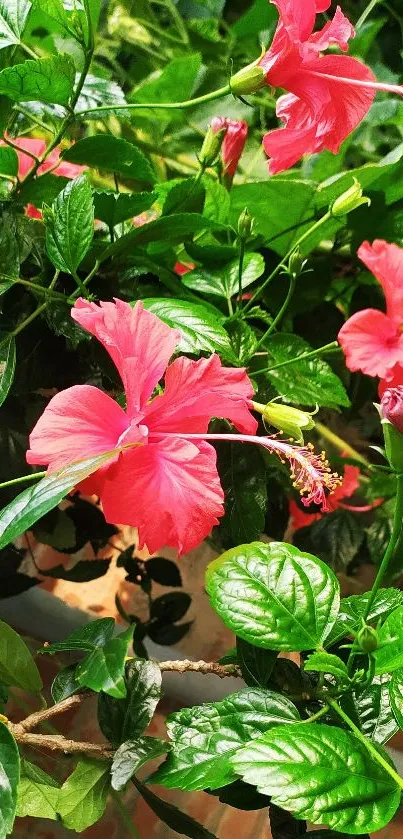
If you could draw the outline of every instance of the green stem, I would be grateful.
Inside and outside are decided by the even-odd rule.
[[[321,709],[317,712],[306,719],[296,724],[307,724],[315,721],[326,715],[329,711],[327,704],[325,707]]]
[[[403,519],[403,474],[397,475],[397,491],[395,505],[393,524],[389,542],[370,593],[365,611],[362,620],[367,621],[377,594],[382,583],[395,549],[400,537]]]
[[[244,312],[251,308],[255,301],[262,293],[267,286],[282,270],[286,262],[294,252],[310,235],[318,229],[331,218],[331,212],[329,211],[298,238],[280,262],[261,286],[254,294],[245,307]]]
[[[45,471],[33,473],[29,475],[23,476],[13,479],[0,483],[0,489],[6,487],[24,482],[28,482],[39,479],[45,477],[47,473]]]
[[[23,285],[36,293],[42,294],[50,299],[61,300],[66,301],[67,299],[65,295],[61,293],[52,291],[48,288],[37,284],[30,281],[25,280],[21,278],[9,278],[10,280],[12,279],[15,284]],[[0,274],[0,279],[6,275]]]
[[[19,47],[32,59],[33,59],[37,60],[39,57],[29,46],[22,42],[19,42]]]
[[[368,5],[360,17],[355,26],[356,26],[357,31],[363,25],[367,18],[371,13],[374,8],[375,8],[379,1],[380,0],[370,0],[369,4]]]
[[[122,821],[130,836],[135,837],[135,839],[141,839],[139,834],[131,818],[129,813],[122,800],[118,792],[111,787],[110,790],[110,794],[114,802],[115,806],[118,811]]]
[[[4,142],[18,153],[21,153],[27,155],[32,158],[35,164],[40,165],[40,159],[34,154],[32,152],[21,147],[17,144],[12,141],[6,136],[3,137]]]
[[[270,372],[278,369],[290,364],[296,363],[296,362],[322,355],[323,354],[336,351],[338,352],[342,350],[338,345],[337,341],[333,341],[333,342],[311,351],[279,363],[269,367],[262,368],[256,371],[253,371],[253,376],[264,373]]]
[[[337,435],[321,423],[316,421],[315,425],[318,433],[342,453],[363,464],[367,469],[370,465],[366,458],[343,439]]]
[[[380,764],[389,775],[403,791],[403,778],[401,778],[395,770],[383,757],[371,741],[366,738],[335,700],[328,698],[327,700],[328,704],[334,711],[346,724],[350,729],[363,744],[374,760]]]
[[[239,243],[239,251],[238,274],[238,295],[237,308],[240,309],[242,308],[242,297],[243,291],[242,282],[243,270],[243,266],[245,251],[245,240],[242,238],[240,238]]]
[[[86,297],[87,296],[87,292],[86,287],[84,283],[76,272],[73,272],[72,275],[76,283],[81,294],[82,294]]]
[[[255,347],[255,351],[263,344],[266,339],[275,329],[285,313],[288,307],[295,290],[297,277],[295,275],[291,275],[290,278],[289,289],[283,304],[280,309],[276,316],[269,327],[262,336],[257,343]]]
[[[9,342],[11,338],[16,337],[27,326],[46,309],[48,304],[48,300],[42,304],[15,328],[12,332],[8,333],[6,337],[0,342],[0,349],[4,346]],[[53,278],[48,289],[50,291],[52,291],[54,286],[56,283],[60,273],[60,271],[56,270]]]
[[[125,111],[139,109],[188,109],[203,103],[217,99],[230,94],[231,89],[229,84],[224,87],[190,100],[185,100],[181,102],[169,103],[129,103],[124,105],[110,106],[100,106],[76,112],[75,118],[93,113],[101,113],[104,111],[117,111],[121,110]]]

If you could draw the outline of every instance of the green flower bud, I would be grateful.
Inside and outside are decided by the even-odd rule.
[[[292,276],[297,277],[300,275],[307,261],[301,254],[300,250],[296,249],[291,255],[289,259],[288,266],[289,271]]]
[[[256,92],[266,84],[266,79],[264,70],[258,63],[260,59],[243,68],[230,78],[230,84],[231,92],[237,95],[243,95]]]
[[[308,431],[314,428],[315,424],[311,414],[290,406],[277,402],[270,402],[263,406],[253,402],[254,409],[263,415],[263,419],[299,444],[304,442],[303,434],[303,430]]]
[[[363,196],[362,188],[356,178],[353,178],[353,185],[337,198],[335,200],[331,207],[331,214],[335,217],[340,217],[354,210],[361,205],[365,204],[370,206],[371,202],[368,197]]]
[[[403,435],[388,419],[384,418],[381,421],[384,437],[386,455],[389,463],[393,470],[398,473],[403,473]]]
[[[358,633],[357,638],[357,642],[362,651],[366,653],[374,652],[378,647],[378,640],[376,630],[368,625],[364,625]]]
[[[209,127],[205,136],[199,155],[199,162],[204,167],[210,166],[214,163],[220,152],[223,141],[226,131],[225,127],[217,131],[213,131],[212,127]]]
[[[237,230],[239,239],[242,239],[246,241],[249,239],[253,232],[254,223],[254,219],[249,213],[248,209],[246,207],[241,213],[238,220],[238,226]]]

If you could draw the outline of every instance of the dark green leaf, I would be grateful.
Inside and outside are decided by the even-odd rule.
[[[321,645],[333,626],[339,610],[339,584],[333,572],[314,556],[302,553],[289,544],[275,542],[267,544],[257,542],[231,549],[208,565],[206,576],[206,586],[213,606],[227,626],[238,635],[256,646],[276,650],[309,650]]]
[[[212,789],[226,785],[234,781],[236,777],[229,759],[244,745],[272,727],[284,722],[293,722],[299,719],[298,711],[289,700],[269,691],[246,688],[219,702],[184,709],[171,715],[166,723],[172,745],[166,761],[151,777],[152,783],[160,783],[169,788],[179,788],[183,790],[200,790],[208,787]]]
[[[374,654],[376,668],[375,671],[377,675],[393,672],[403,667],[403,606],[398,606],[387,618],[378,632],[379,647]]]
[[[236,663],[238,663],[242,673],[243,678],[247,685],[267,688],[277,657],[277,653],[270,650],[264,650],[252,645],[240,638],[237,638],[236,653],[237,651]]]
[[[188,632],[193,622],[190,621],[179,624],[170,624],[163,621],[157,621],[154,623],[147,624],[147,634],[151,640],[158,644],[162,645],[171,646],[177,644]]]
[[[232,759],[233,768],[249,783],[256,784],[259,791],[272,796],[274,803],[315,824],[325,823],[330,827],[356,835],[365,831],[377,831],[389,822],[395,813],[400,801],[400,790],[397,784],[368,751],[364,744],[348,731],[326,725],[313,723],[308,726],[278,726],[238,752]]]
[[[55,704],[82,690],[75,676],[77,664],[72,664],[59,671],[53,681],[51,688],[51,693]]]
[[[277,177],[258,183],[249,183],[233,187],[231,194],[231,221],[235,227],[239,217],[245,206],[256,221],[255,232],[261,234],[273,250],[280,255],[284,255],[292,245],[295,240],[307,229],[303,223],[305,219],[312,217],[313,203],[315,192],[313,184],[299,180],[284,179]]]
[[[31,6],[30,0],[0,0],[0,49],[20,43],[24,28]]]
[[[92,458],[78,462],[42,478],[36,485],[31,486],[21,493],[8,505],[0,512],[0,549],[7,545],[27,530],[44,515],[52,509],[79,483],[114,457],[115,452],[109,452]]]
[[[0,149],[0,174],[8,175],[14,177],[16,177],[18,173],[18,157],[16,151],[12,148],[8,146],[2,146]],[[2,44],[1,37],[1,11],[0,14],[0,49]],[[0,0],[0,10],[3,3]]]
[[[50,173],[46,173],[39,177],[29,181],[21,186],[19,197],[23,205],[32,204],[40,210],[43,204],[50,205],[55,201],[57,197],[70,181],[67,178]]]
[[[198,268],[186,274],[182,279],[183,284],[189,288],[202,293],[216,295],[223,298],[229,299],[238,293],[239,287],[239,263],[237,258],[222,268]],[[263,257],[257,253],[247,253],[243,261],[242,282],[242,289],[246,288],[263,274],[265,266]]]
[[[305,671],[323,673],[332,675],[343,682],[348,681],[348,672],[346,664],[338,656],[324,652],[318,651],[309,656],[304,665]]]
[[[59,652],[75,651],[75,650],[91,652],[97,648],[103,648],[112,638],[115,626],[114,618],[101,618],[96,620],[91,621],[73,632],[66,640],[48,645],[41,649],[42,653],[53,654]]]
[[[254,810],[266,808],[270,801],[269,797],[260,795],[253,786],[249,785],[238,779],[227,786],[213,790],[207,790],[212,795],[217,796],[222,803],[240,810]]]
[[[17,791],[20,773],[20,758],[17,745],[12,735],[4,723],[0,721],[0,775],[1,779],[0,790],[0,839],[3,839],[12,832],[16,812],[17,796]]]
[[[125,698],[118,700],[104,694],[99,696],[99,718],[101,730],[113,745],[117,746],[128,740],[133,741],[142,734],[152,718],[161,695],[161,671],[155,662],[138,659],[129,661],[126,667],[126,675],[125,679],[127,694]]]
[[[61,787],[58,800],[57,809],[62,819],[63,825],[71,830],[81,833],[101,818],[105,810],[110,779],[110,767],[108,761],[98,762],[94,760],[85,759],[78,762],[77,766]]]
[[[95,218],[101,220],[110,227],[114,227],[127,219],[134,217],[149,209],[156,199],[156,193],[152,192],[145,192],[136,194],[120,193],[109,191],[102,191],[98,190],[93,193],[94,201],[94,212]]]
[[[38,669],[32,656],[27,646],[19,634],[4,622],[0,620],[0,678],[5,684],[18,687],[24,690],[35,692],[41,691],[43,684]]]
[[[379,744],[383,745],[395,734],[398,729],[389,697],[390,676],[375,677],[371,685],[362,690],[358,690],[346,693],[340,700],[343,708],[365,736]]]
[[[116,173],[145,184],[153,184],[155,180],[155,175],[145,155],[132,143],[124,139],[105,134],[86,137],[78,141],[63,152],[62,158],[72,163],[88,165],[95,168]]]
[[[21,766],[21,775],[17,793],[18,797],[16,815],[20,817],[30,816],[42,819],[58,820],[57,808],[59,793],[59,784],[39,767],[24,760]]]
[[[52,206],[51,215],[47,220],[46,231],[46,247],[49,258],[59,270],[74,274],[91,245],[94,233],[94,208],[91,188],[85,175],[81,175],[77,179],[71,180],[55,200]]]
[[[353,634],[361,628],[363,616],[366,612],[369,594],[366,593],[358,595],[354,595],[341,599],[340,611],[336,622],[327,640],[327,645],[334,642],[347,635]],[[384,619],[403,603],[403,592],[396,589],[389,588],[387,589],[381,589],[377,594],[375,600],[368,617],[368,622],[373,623],[382,617]]]
[[[346,510],[339,509],[323,517],[306,528],[301,528],[297,533],[294,541],[300,549],[314,551],[328,564],[336,571],[344,571],[356,555],[362,543],[364,536],[364,529],[357,515]]]
[[[163,215],[169,215],[173,213],[191,213],[195,212],[197,213],[202,212],[205,198],[205,190],[202,184],[197,182],[195,178],[182,180],[175,184],[169,191],[163,205]]]
[[[67,55],[61,54],[35,60],[28,60],[23,63],[8,67],[0,71],[0,93],[17,102],[38,101],[49,104],[68,105],[73,89],[75,77],[75,68],[72,59]]]
[[[315,357],[286,365],[277,369],[273,369],[267,373],[267,377],[281,396],[300,405],[315,407],[316,404],[327,407],[349,406],[350,402],[342,382],[323,359]],[[311,346],[297,335],[278,333],[266,338],[265,347],[269,352],[268,368],[313,350]]]
[[[41,569],[42,576],[58,579],[63,579],[68,581],[81,583],[91,581],[105,575],[110,567],[111,559],[95,559],[93,560],[83,560],[76,563],[72,568],[68,569],[63,565],[54,566],[50,569],[46,570]]]
[[[228,335],[223,326],[224,317],[221,313],[201,304],[176,299],[160,298],[149,298],[144,301],[145,308],[151,311],[167,324],[180,330],[181,336],[179,347],[180,351],[186,353],[198,354],[202,352],[219,352],[233,356]]]
[[[14,337],[10,336],[8,341],[0,347],[0,406],[5,401],[11,386],[14,378],[16,359],[16,349]],[[3,335],[1,340],[3,341],[5,336]]]
[[[127,695],[124,677],[124,667],[133,635],[134,627],[130,626],[127,630],[110,640],[102,647],[98,646],[77,665],[76,672],[76,679],[82,687],[86,687],[96,692],[102,691],[115,698],[123,698]]]
[[[224,186],[217,181],[215,181],[209,177],[205,177],[203,181],[206,191],[206,198],[203,213],[204,217],[227,225],[230,206],[230,195]]]
[[[136,778],[134,781],[136,787],[149,807],[161,821],[174,831],[191,839],[217,839],[217,837],[197,822],[191,817],[177,808],[177,807],[162,799],[144,785]]]
[[[230,547],[258,539],[264,530],[267,505],[267,480],[265,463],[259,451],[252,447],[243,453],[236,444],[227,443],[220,451],[219,461],[220,467],[220,474],[225,492],[225,516],[220,522],[219,531],[222,536],[224,547]]]
[[[162,557],[153,557],[147,561],[145,568],[148,575],[153,581],[165,586],[180,587],[182,584],[181,575],[178,567],[176,563]]]
[[[249,362],[254,354],[257,347],[257,338],[255,333],[251,327],[244,321],[238,320],[229,320],[226,324],[226,328],[229,334],[233,352],[239,363],[246,366]]]
[[[153,242],[168,241],[172,244],[184,242],[195,234],[204,230],[222,230],[223,226],[218,222],[207,219],[196,213],[179,213],[172,216],[162,217],[136,228],[112,244],[98,257],[102,262],[112,257],[119,256],[128,251],[132,252],[134,247],[146,245]]]
[[[113,758],[111,773],[111,783],[114,790],[122,790],[126,784],[138,769],[150,760],[154,759],[163,755],[170,749],[170,744],[158,738],[145,736],[132,741],[125,741],[116,751]]]
[[[171,623],[181,619],[187,612],[191,603],[191,599],[189,595],[183,592],[170,592],[152,601],[150,613],[150,618]]]
[[[393,673],[392,677],[389,683],[389,693],[390,701],[393,713],[399,728],[403,731],[403,670],[398,670]]]

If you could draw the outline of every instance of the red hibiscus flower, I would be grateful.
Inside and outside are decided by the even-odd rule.
[[[211,129],[215,134],[225,128],[225,132],[221,150],[221,158],[223,166],[223,176],[232,181],[245,145],[248,133],[248,127],[247,123],[241,120],[237,121],[222,117],[214,117],[211,123]]]
[[[376,309],[365,309],[358,312],[348,319],[340,331],[338,338],[346,357],[346,363],[350,370],[357,371],[389,380],[399,375],[399,368],[394,366],[403,363],[403,249],[394,244],[390,244],[382,240],[375,240],[372,245],[365,241],[358,250],[358,256],[377,278],[382,287],[386,302],[386,314]]]
[[[353,57],[332,54],[322,55],[323,51],[334,44],[345,52],[349,40],[355,33],[351,24],[338,6],[332,20],[327,22],[322,30],[314,32],[316,14],[326,11],[331,4],[331,0],[271,0],[278,9],[280,17],[272,45],[259,62],[265,73],[267,84],[286,89],[289,93],[279,98],[276,111],[284,126],[265,135],[263,142],[266,153],[270,158],[269,171],[274,174],[292,166],[306,153],[318,152],[325,148],[336,154],[342,142],[361,121],[371,106],[376,90],[386,90],[403,95],[403,87],[377,83],[370,69]]]
[[[217,355],[195,361],[181,356],[167,366],[181,334],[162,322],[139,302],[133,307],[120,300],[98,304],[79,299],[72,310],[73,318],[104,345],[118,369],[125,389],[127,405],[126,410],[101,390],[89,385],[77,385],[60,392],[53,397],[31,433],[27,461],[32,464],[45,464],[52,471],[84,458],[93,456],[125,446],[113,463],[95,473],[81,485],[82,491],[100,496],[107,521],[137,526],[140,547],[146,545],[151,553],[166,545],[177,548],[180,553],[189,551],[203,540],[223,513],[223,492],[216,467],[216,452],[208,440],[225,440],[258,444],[290,462],[294,484],[304,496],[303,504],[317,503],[326,508],[326,488],[331,491],[339,484],[323,454],[315,455],[311,446],[296,447],[273,438],[254,436],[258,425],[250,412],[253,389],[245,370],[223,367]],[[208,424],[212,416],[226,417],[240,430],[242,434],[208,434]],[[151,398],[157,384],[164,375],[164,393]]]
[[[344,475],[343,480],[328,499],[328,508],[324,513],[329,513],[334,511],[339,508],[362,511],[363,508],[355,508],[351,506],[343,504],[343,499],[350,497],[355,493],[359,486],[359,476],[360,472],[358,468],[347,464],[344,468]],[[294,500],[291,500],[289,506],[292,527],[295,531],[301,528],[312,524],[322,518],[323,512],[311,513],[305,513],[297,504]],[[369,506],[366,510],[372,509]]]

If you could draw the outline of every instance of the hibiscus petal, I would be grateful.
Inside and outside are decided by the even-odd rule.
[[[387,372],[386,377],[381,380],[378,387],[378,392],[380,399],[382,396],[386,389],[401,386],[403,383],[403,365],[397,364]]]
[[[305,513],[293,499],[289,503],[289,512],[291,521],[291,525],[294,531],[296,531],[300,529],[311,525],[315,522],[320,520],[323,516],[322,512],[314,513]]]
[[[163,323],[158,317],[144,309],[143,305],[139,300],[134,307],[118,299],[113,302],[102,302],[98,305],[79,298],[72,310],[72,317],[85,329],[97,338],[109,353],[119,372],[126,392],[128,413],[131,418],[137,415],[145,405],[156,385],[163,375],[169,360],[179,341],[180,333]]]
[[[218,517],[223,514],[223,493],[216,467],[216,452],[212,446],[203,442],[196,444],[180,439],[169,438],[125,452],[107,477],[101,496],[105,518],[112,523],[138,527],[140,549],[145,544],[151,554],[165,546],[176,548],[180,554],[188,552],[200,544],[218,522]]]
[[[121,434],[125,432],[129,424],[126,414],[118,404],[100,389],[89,385],[77,385],[62,391],[52,398],[30,434],[30,447],[26,456],[28,463],[48,466],[52,472],[75,461],[107,452],[115,448]]]
[[[313,46],[317,52],[325,51],[331,45],[337,45],[343,50],[348,50],[348,41],[356,35],[354,28],[348,19],[343,13],[339,5],[336,9],[335,14],[332,20],[327,22],[323,28],[319,31],[314,33],[309,37],[308,42],[309,47]]]
[[[356,492],[359,487],[359,481],[360,471],[358,467],[347,464],[344,468],[344,476],[341,485],[337,487],[333,494],[329,496],[328,501],[331,508],[335,510],[338,506],[338,502],[345,498],[350,497]]]
[[[388,316],[400,326],[403,322],[403,249],[397,245],[388,243],[383,240],[376,240],[371,244],[367,241],[363,242],[357,252],[360,258],[366,266],[375,276],[382,287],[385,296]]]
[[[244,368],[228,368],[223,366],[218,356],[214,354],[210,358],[194,361],[184,357],[176,359],[167,369],[165,377],[165,389],[163,394],[155,398],[145,410],[144,421],[151,431],[191,433],[206,433],[210,419],[215,416],[231,420],[235,426],[245,433],[256,434],[257,423],[250,411],[248,404],[253,395],[253,387]]]
[[[286,121],[285,127],[268,132],[263,138],[263,148],[270,159],[269,164],[269,174],[276,174],[290,168],[305,154],[315,152],[317,147],[317,121],[312,119],[310,111],[304,103],[292,94],[288,94],[279,98],[277,105],[277,115]]]
[[[403,336],[398,332],[394,323],[386,314],[374,309],[364,309],[350,317],[339,332],[338,339],[344,351],[348,368],[353,371],[360,371],[372,376],[385,377],[392,367],[399,362],[403,362]]]

